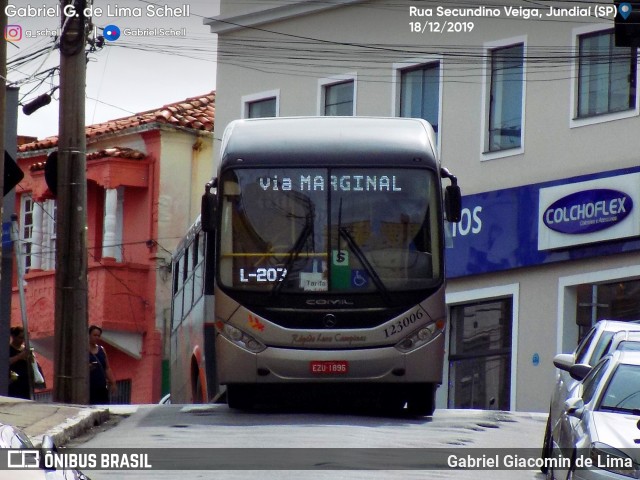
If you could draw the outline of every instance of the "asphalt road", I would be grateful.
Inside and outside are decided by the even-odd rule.
[[[439,410],[431,417],[419,418],[387,417],[370,414],[307,411],[285,412],[240,412],[231,410],[225,405],[166,405],[141,407],[135,414],[94,430],[71,445],[89,453],[114,453],[114,458],[123,453],[146,454],[151,470],[85,470],[92,480],[119,479],[252,479],[439,479],[544,479],[536,468],[517,470],[489,464],[494,456],[502,464],[507,457],[525,458],[539,451],[546,419],[544,414],[467,410]],[[484,470],[451,467],[448,463],[451,456],[457,461],[485,461]]]

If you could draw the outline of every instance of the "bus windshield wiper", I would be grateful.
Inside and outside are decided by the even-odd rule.
[[[348,246],[358,259],[372,279],[373,282],[387,304],[392,304],[389,292],[376,271],[366,257],[364,253],[351,234],[347,229],[339,225],[338,230],[340,236],[344,237]]]
[[[284,271],[283,275],[272,289],[272,295],[277,295],[280,291],[284,282],[288,276],[292,265],[299,256],[309,237],[312,231],[311,225],[312,221],[307,217],[304,227],[292,248],[288,251],[288,257],[284,267]]]

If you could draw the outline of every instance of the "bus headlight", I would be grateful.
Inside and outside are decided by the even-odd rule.
[[[444,328],[444,321],[439,321],[428,324],[422,327],[418,330],[413,332],[398,342],[394,347],[405,354],[420,347],[428,343],[434,338],[441,333]]]
[[[239,329],[229,324],[225,323],[220,331],[222,335],[236,345],[253,353],[258,353],[266,349],[266,346],[256,339]]]

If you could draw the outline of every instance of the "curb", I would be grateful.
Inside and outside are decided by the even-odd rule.
[[[51,436],[57,446],[62,446],[72,439],[80,435],[93,427],[101,424],[109,419],[110,414],[108,409],[94,409],[82,409],[78,414],[72,417],[68,418],[62,423],[50,429],[43,434],[31,437],[32,442],[36,448],[40,448],[44,436],[47,435]]]

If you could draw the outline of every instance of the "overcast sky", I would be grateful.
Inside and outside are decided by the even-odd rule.
[[[216,62],[216,38],[203,23],[203,19],[219,14],[218,0],[183,0],[189,6],[189,17],[163,17],[149,15],[148,8],[155,10],[157,6],[182,7],[182,0],[93,0],[93,9],[102,8],[102,16],[93,15],[93,21],[101,35],[105,26],[116,25],[121,31],[120,39],[105,43],[104,48],[89,55],[86,91],[86,125],[123,117],[215,90]],[[46,77],[41,73],[59,65],[61,52],[53,46],[53,38],[42,34],[45,29],[54,30],[59,27],[61,19],[41,10],[31,17],[15,16],[8,18],[8,24],[21,27],[21,31],[11,27],[8,34],[23,37],[7,45],[8,69],[8,80],[20,87],[20,102],[26,103],[43,93],[49,92],[59,85],[59,73]],[[41,138],[58,134],[58,91],[50,104],[27,116],[19,108],[18,119],[18,134]],[[147,31],[151,29],[180,30],[186,28],[186,36],[124,36],[126,28]],[[33,8],[54,7],[60,4],[59,0],[9,0],[9,6],[18,9],[30,4]],[[134,15],[106,15],[129,12]],[[21,62],[30,55],[34,55],[25,63]]]

